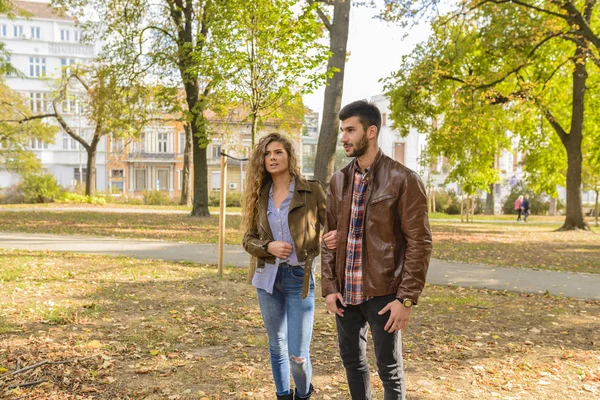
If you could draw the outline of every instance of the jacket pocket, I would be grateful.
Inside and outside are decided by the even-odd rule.
[[[385,194],[387,195],[383,195],[376,198],[371,201],[371,205],[372,205],[394,198],[395,195],[393,194]]]

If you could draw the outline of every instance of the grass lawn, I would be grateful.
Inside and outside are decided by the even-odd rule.
[[[592,227],[593,231],[555,232],[562,222],[552,217],[532,217],[532,223],[486,222],[460,223],[460,221],[440,221],[433,218],[431,222],[434,238],[433,256],[445,260],[502,266],[520,267],[581,272],[600,273],[600,229]],[[175,241],[199,243],[217,243],[218,215],[207,218],[192,218],[185,214],[161,213],[115,213],[109,212],[40,210],[36,211],[0,211],[0,231],[75,235],[107,236],[111,237]],[[241,216],[228,214],[227,219],[226,241],[230,244],[241,244],[243,233],[240,229]]]
[[[216,267],[207,265],[57,253],[0,250],[0,399],[258,399],[272,399],[274,389],[271,379],[266,338],[254,290],[245,283],[246,270],[227,267],[223,279],[216,277]],[[561,298],[445,287],[427,286],[403,338],[409,400],[450,399],[597,399],[600,394],[600,302],[571,300]],[[322,299],[318,295],[312,353],[316,399],[349,399],[343,368],[338,355],[334,317],[326,312]],[[374,399],[383,399],[380,381],[372,369]],[[37,368],[11,375],[14,371],[46,361]]]

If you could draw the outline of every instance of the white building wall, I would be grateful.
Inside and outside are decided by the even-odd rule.
[[[50,100],[53,92],[57,86],[62,72],[62,66],[77,63],[85,64],[93,60],[97,53],[94,45],[80,44],[81,31],[77,28],[74,20],[63,17],[53,18],[41,18],[34,15],[28,18],[18,17],[12,21],[4,15],[0,15],[0,39],[10,53],[10,61],[14,68],[21,72],[22,76],[13,75],[6,77],[6,84],[12,89],[29,98],[31,93],[41,93],[47,100],[39,110],[35,106],[34,115],[53,111]],[[62,186],[69,187],[75,177],[74,171],[81,163],[86,169],[87,155],[77,142],[74,148],[70,143],[64,145],[63,132],[60,128],[55,136],[55,141],[42,149],[32,151],[41,159],[43,168],[53,174]],[[66,121],[72,129],[89,139],[94,129],[92,124],[83,116],[77,114],[78,107],[72,107],[76,109],[63,114]],[[97,174],[96,188],[101,191],[106,190],[106,141],[104,137],[99,144],[96,165]],[[0,167],[0,187],[6,187],[17,183],[20,177],[8,172]],[[22,26],[23,35],[15,37],[14,26]],[[44,121],[51,125],[59,126],[55,119],[49,117]],[[2,36],[2,25],[6,25],[6,36]],[[40,2],[24,2],[16,1],[16,5]]]

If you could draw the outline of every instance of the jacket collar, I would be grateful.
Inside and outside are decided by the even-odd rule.
[[[294,208],[304,205],[304,196],[301,192],[311,192],[310,186],[307,180],[299,176],[295,178],[295,190],[292,196],[292,200],[289,209],[291,210]],[[265,184],[262,188],[258,202],[261,209],[266,210],[269,197],[269,191],[272,184]]]
[[[382,162],[383,158],[383,151],[379,148],[374,161],[370,168],[369,167],[369,172],[372,173],[378,169]],[[353,159],[347,166],[342,169],[342,172],[347,175],[350,174],[354,175],[354,173],[358,168],[357,158],[353,158]]]

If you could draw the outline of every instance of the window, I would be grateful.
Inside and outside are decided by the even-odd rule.
[[[145,190],[146,188],[146,170],[144,169],[135,169],[134,173],[135,177],[134,183],[135,185],[135,190],[138,191]]]
[[[184,153],[185,149],[186,137],[185,132],[181,132],[180,134],[179,132],[179,137],[178,152],[180,153]]]
[[[67,75],[70,73],[70,69],[69,67],[74,64],[75,64],[75,59],[71,59],[61,58],[61,67],[63,75]]]
[[[40,113],[45,111],[49,107],[51,103],[49,99],[47,99],[46,94],[37,92],[29,92],[30,103],[30,107],[31,111]]]
[[[74,180],[78,181],[76,182],[84,183],[86,182],[87,168],[74,168]]]
[[[211,186],[212,190],[220,190],[220,171],[214,171],[212,172],[211,181]]]
[[[116,181],[118,182],[111,182],[111,192],[122,193],[123,191],[124,186],[124,182],[120,181]]]
[[[82,32],[78,30],[74,30],[73,32],[74,40],[75,42],[79,42],[82,38]]]
[[[33,138],[31,142],[31,148],[34,149],[40,150],[44,149],[48,149],[48,143],[46,143],[36,138]]]
[[[221,145],[219,144],[220,145],[213,144],[212,147],[212,158],[215,159],[219,159],[221,156]]]
[[[158,141],[158,152],[161,153],[165,153],[167,152],[168,140],[168,134],[166,133],[159,133],[158,135],[157,133]]]
[[[157,174],[156,189],[163,191],[164,191],[168,190],[169,182],[169,170],[167,169],[157,169]]]
[[[29,76],[32,77],[36,77],[45,76],[46,74],[46,58],[34,57],[30,57],[30,72]]]
[[[63,41],[70,41],[70,31],[66,29],[61,29],[60,34],[60,40]]]
[[[63,139],[63,149],[68,150],[70,147],[71,139],[69,135],[65,132],[64,131],[62,135]]]
[[[387,117],[386,113],[382,113],[381,116],[382,117],[381,126],[387,126]]]
[[[123,178],[124,176],[124,170],[120,169],[116,170],[111,170],[111,178]]]
[[[30,37],[33,39],[40,39],[40,27],[35,27],[34,26],[30,27],[30,29],[31,34]]]
[[[120,138],[111,138],[111,152],[114,153],[122,153],[124,149],[124,139]]]
[[[6,37],[7,35],[7,25],[5,24],[0,24],[0,36],[2,37]]]
[[[67,133],[63,132],[62,136],[63,142],[63,149],[66,150],[77,150],[80,146],[79,142],[73,138]]]
[[[23,26],[21,25],[14,25],[13,28],[14,37],[19,38],[23,36]]]

